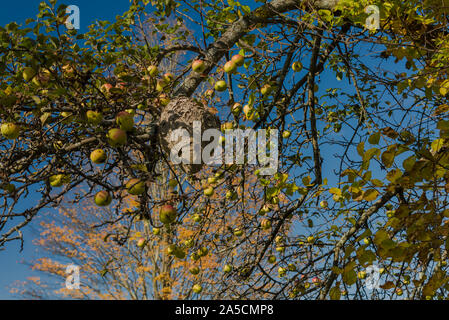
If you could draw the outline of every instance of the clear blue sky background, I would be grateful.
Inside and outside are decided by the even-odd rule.
[[[32,239],[29,237],[30,233],[30,229],[28,228],[23,231],[29,235],[25,239],[24,250],[20,254],[19,249],[20,243],[11,243],[6,246],[6,250],[0,251],[0,299],[12,299],[15,297],[10,294],[7,286],[11,285],[14,280],[24,280],[28,277],[33,276],[33,274],[29,267],[20,263],[21,261],[30,259],[33,255],[34,249],[32,243]],[[113,21],[117,15],[122,14],[129,6],[129,0],[67,0],[65,1],[58,1],[58,4],[77,5],[80,9],[80,32],[87,32],[87,27],[96,20],[106,20]],[[3,26],[11,22],[24,23],[27,18],[35,18],[38,11],[39,0],[20,0],[18,1],[2,1],[2,7],[0,11],[0,25]]]

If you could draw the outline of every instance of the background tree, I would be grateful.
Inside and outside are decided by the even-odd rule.
[[[164,224],[162,241],[182,249],[179,227],[190,229],[194,245],[185,252],[190,256],[207,244],[210,251],[233,259],[233,272],[218,285],[205,292],[221,292],[213,297],[325,299],[356,298],[397,298],[424,299],[447,298],[447,186],[448,182],[447,131],[447,23],[448,8],[443,1],[311,1],[277,0],[245,4],[235,1],[163,1],[151,2],[157,19],[148,19],[145,10],[150,1],[134,1],[129,11],[112,23],[100,22],[85,35],[63,29],[65,9],[42,4],[39,19],[32,22],[33,28],[22,28],[13,23],[0,30],[0,57],[2,138],[0,152],[0,172],[4,187],[0,246],[22,237],[20,231],[44,207],[58,204],[63,195],[81,184],[88,191],[75,199],[90,198],[100,190],[105,191],[96,203],[108,204],[113,196],[116,217],[120,217],[127,182],[132,178],[145,182],[145,190],[138,197],[139,208],[122,220],[131,221],[140,215],[153,227],[162,227],[159,219],[160,207],[169,204],[177,209],[176,221]],[[186,96],[191,108],[216,113],[222,122],[254,129],[278,128],[282,131],[278,173],[263,178],[252,165],[228,165],[189,174],[171,164],[159,133],[161,114]],[[374,262],[383,268],[381,288],[370,294],[364,285],[366,268]],[[176,52],[185,53],[172,74],[156,75],[155,68],[163,61],[170,61]],[[367,6],[375,4],[380,10],[380,30],[366,30]],[[161,41],[171,35],[171,44],[148,46],[143,30],[147,24],[153,25]],[[177,181],[177,193],[166,197],[154,197],[148,192],[168,183],[168,179]],[[107,163],[97,171],[88,156],[99,145],[108,155]],[[38,202],[29,201],[31,207],[22,209],[29,194],[39,194]],[[200,224],[188,224],[196,213],[206,218]],[[167,16],[179,22],[174,27],[166,23]],[[164,181],[159,168],[170,171]],[[132,236],[130,232],[120,242],[126,244]],[[131,124],[124,111],[135,115]],[[204,277],[203,290],[209,285]]]

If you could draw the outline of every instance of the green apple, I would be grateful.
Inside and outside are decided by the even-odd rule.
[[[225,63],[224,68],[223,68],[226,73],[234,73],[236,71],[237,67],[237,65],[232,60]]]
[[[134,195],[140,195],[144,193],[145,191],[145,182],[135,178],[130,180],[129,180],[126,185],[126,188],[129,194]]]
[[[400,288],[398,288],[396,289],[396,293],[398,296],[402,296],[403,292],[404,291]]]
[[[202,247],[198,250],[198,254],[201,258],[202,257],[206,256],[209,252],[209,249],[206,247]]]
[[[195,252],[191,254],[191,260],[194,261],[198,261],[201,257],[199,256],[197,252]]]
[[[275,251],[276,249],[276,251],[281,253],[285,251],[285,247],[283,246],[279,246],[277,247],[276,247]]]
[[[37,74],[36,70],[31,67],[26,67],[23,71],[22,75],[25,81],[28,82],[33,79],[36,75]]]
[[[233,268],[232,265],[226,264],[223,269],[224,274],[225,273],[228,273],[232,271]]]
[[[203,289],[201,285],[197,284],[195,284],[192,288],[193,292],[197,293],[197,294],[201,293]]]
[[[187,239],[189,240],[185,240],[184,245],[188,248],[192,248],[194,245],[194,240],[192,239]]]
[[[170,98],[164,93],[163,93],[159,95],[158,100],[162,106],[167,106],[170,102]]]
[[[280,277],[286,276],[285,275],[287,271],[287,269],[282,267],[279,267],[278,269],[278,273]]]
[[[235,236],[239,237],[243,236],[244,233],[243,230],[239,229],[235,229],[233,233],[234,233]]]
[[[131,114],[126,111],[122,111],[118,113],[116,117],[116,122],[118,126],[119,124],[120,129],[124,130],[125,131],[132,131],[134,127],[134,119],[132,114]]]
[[[151,77],[156,77],[158,75],[159,71],[157,67],[158,66],[152,65],[150,65],[147,69],[148,72]]]
[[[143,238],[139,238],[137,242],[137,246],[140,248],[141,248],[145,247],[146,243],[146,240]]]
[[[64,183],[64,175],[62,174],[58,174],[56,175],[50,176],[49,181],[50,185],[53,187],[61,187]]]
[[[153,228],[152,233],[153,231],[153,234],[157,236],[158,235],[159,235],[161,231],[160,228]]]
[[[165,224],[170,224],[174,222],[176,220],[177,216],[177,210],[171,205],[167,204],[167,205],[162,206],[159,217],[161,222]]]
[[[87,120],[89,124],[95,125],[99,125],[102,121],[103,119],[103,115],[101,112],[90,110],[89,109],[86,113]]]
[[[271,228],[272,224],[270,220],[267,219],[263,219],[261,223],[261,226],[263,230],[267,230]]]
[[[165,89],[167,85],[165,81],[161,80],[158,80],[156,86],[156,91],[161,92],[163,92]]]
[[[234,116],[238,117],[242,111],[242,105],[240,103],[236,103],[232,106],[231,111],[232,112]]]
[[[232,63],[233,61],[236,66],[242,66],[244,63],[244,56],[239,54],[237,54],[235,55],[231,58]]]
[[[214,88],[215,86],[215,90],[219,92],[225,91],[227,88],[227,84],[224,80],[220,80],[216,82]]]
[[[120,146],[126,144],[127,140],[127,135],[125,131],[121,129],[117,128],[112,128],[114,129],[110,129],[107,135],[107,137],[111,146],[115,147]]]
[[[272,86],[268,84],[265,84],[261,89],[261,91],[260,89],[261,94],[265,96],[270,94],[272,90]]]
[[[292,65],[292,67],[293,71],[297,72],[301,71],[303,67],[301,63],[299,62],[294,62]]]
[[[195,266],[193,268],[192,266],[189,270],[189,272],[193,275],[197,275],[201,272],[200,271],[199,267]]]
[[[197,223],[201,222],[202,218],[201,215],[197,214],[195,214],[192,216],[192,220]]]
[[[165,73],[163,76],[163,79],[167,84],[173,81],[174,79],[174,75],[172,73],[168,72],[169,73]]]
[[[104,191],[101,191],[96,194],[94,199],[95,203],[99,206],[105,206],[109,205],[112,201],[112,198],[108,191],[102,190]]]
[[[269,206],[265,205],[259,210],[259,215],[263,216],[264,215],[265,215],[270,212],[270,210]]]
[[[174,255],[177,249],[176,245],[172,244],[171,244],[167,247],[166,252],[169,255]]]
[[[102,149],[97,149],[93,151],[92,151],[90,155],[90,158],[93,163],[98,164],[102,164],[106,161],[107,157],[107,153]]]
[[[274,264],[276,261],[276,257],[274,255],[270,255],[267,259],[268,262],[272,264]]]
[[[208,197],[211,197],[214,193],[214,188],[210,186],[205,189],[204,190],[204,195]]]
[[[278,203],[279,205],[279,197],[277,196],[273,196],[271,199],[271,204],[277,205]]]
[[[236,200],[237,196],[237,193],[235,191],[229,190],[228,190],[226,194],[226,199],[231,200]]]
[[[202,73],[205,69],[206,66],[205,65],[204,61],[197,59],[193,61],[192,66],[192,70],[198,73]]]
[[[20,127],[17,125],[13,123],[3,123],[1,126],[0,131],[3,136],[8,139],[15,139],[19,136],[20,132]]]
[[[320,207],[323,208],[328,208],[328,202],[325,200],[324,200],[320,202]]]
[[[291,132],[289,130],[285,130],[282,134],[283,138],[287,139],[291,136]]]
[[[369,238],[364,238],[363,242],[364,240],[364,244],[369,245],[371,242]]]

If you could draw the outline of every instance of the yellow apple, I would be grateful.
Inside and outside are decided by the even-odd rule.
[[[93,163],[98,164],[102,164],[106,161],[107,157],[107,153],[102,149],[97,149],[93,151],[92,151],[90,155],[90,158]]]
[[[224,68],[223,68],[226,73],[234,73],[236,71],[237,67],[237,65],[231,60],[232,61],[228,61],[224,66]]]
[[[176,220],[177,216],[177,212],[175,208],[171,205],[167,205],[169,204],[162,206],[159,217],[161,222],[165,224],[170,224],[174,222]]]
[[[109,192],[103,190],[103,191],[98,192],[95,196],[94,200],[97,205],[100,206],[105,206],[109,205],[112,201],[112,198]]]
[[[197,284],[195,284],[192,288],[193,292],[197,293],[197,294],[201,293],[203,289],[201,285]]]
[[[224,80],[220,80],[215,83],[215,90],[219,92],[225,91],[227,88],[227,84]]]
[[[205,69],[206,65],[205,67],[204,61],[197,59],[193,61],[192,66],[192,70],[198,73],[202,73]]]
[[[157,67],[158,66],[152,65],[150,65],[147,69],[148,72],[151,77],[156,77],[158,75],[159,71]]]
[[[126,144],[127,140],[127,136],[126,132],[121,129],[115,128],[114,129],[110,129],[107,135],[109,142],[113,147],[120,146]]]
[[[294,62],[292,65],[292,69],[296,72],[297,72],[301,71],[303,67],[301,63],[299,62]]]
[[[204,191],[204,195],[208,197],[211,197],[214,193],[214,188],[210,186],[211,187],[206,188]]]
[[[101,112],[90,110],[89,109],[86,113],[87,120],[89,124],[95,125],[99,125],[102,121],[103,119],[103,115]]]
[[[239,54],[234,55],[231,59],[231,61],[235,63],[236,66],[242,66],[244,63],[244,56]]]
[[[20,132],[20,127],[17,125],[13,123],[3,123],[1,126],[0,131],[3,136],[8,139],[15,139],[19,136]]]

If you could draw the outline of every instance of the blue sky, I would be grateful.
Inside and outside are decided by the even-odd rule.
[[[25,237],[24,252],[19,252],[20,243],[12,243],[7,245],[5,250],[0,251],[0,299],[10,299],[14,298],[6,287],[16,280],[24,280],[28,277],[33,276],[33,274],[29,267],[20,263],[20,261],[32,258],[34,250],[32,243],[32,238],[29,237],[31,230],[27,228],[23,231],[29,236]],[[115,19],[116,15],[122,14],[129,6],[129,0],[66,0],[68,1],[57,1],[68,5],[77,5],[80,9],[80,32],[87,32],[87,27],[96,20],[107,20],[111,21]],[[3,26],[11,22],[24,23],[27,18],[34,18],[38,12],[38,6],[41,1],[33,0],[21,0],[19,1],[3,1],[0,13],[0,25]]]

